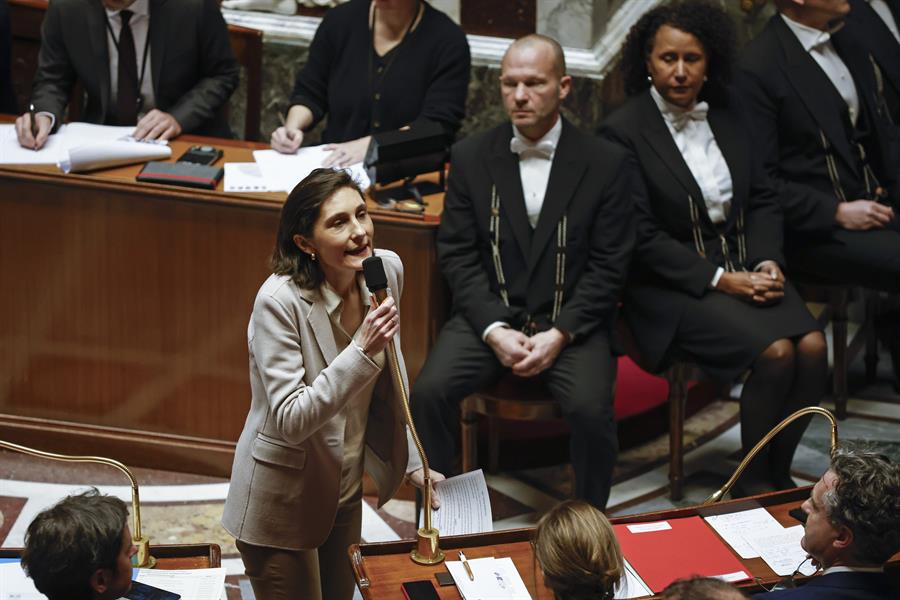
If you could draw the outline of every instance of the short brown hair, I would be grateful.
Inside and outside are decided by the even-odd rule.
[[[612,598],[624,572],[624,564],[620,547],[609,521],[599,510],[582,500],[569,500],[558,504],[541,518],[537,526],[534,541],[535,556],[543,572],[545,583],[552,590],[558,600],[582,600],[604,598]]]
[[[324,275],[317,262],[312,260],[308,254],[300,250],[292,239],[297,234],[309,238],[320,215],[322,205],[340,190],[346,188],[354,189],[365,200],[362,191],[346,171],[327,168],[317,168],[295,186],[289,195],[281,212],[275,247],[270,262],[271,270],[277,275],[288,275],[299,287],[307,289],[315,288],[323,282]]]
[[[693,577],[686,579],[681,579],[672,583],[663,590],[661,596],[662,600],[733,600],[737,598],[747,598],[742,592],[727,582],[718,579],[705,577]]]
[[[69,496],[50,508],[38,514],[27,529],[21,563],[37,589],[51,600],[71,600],[90,599],[93,594],[89,580],[98,569],[110,569],[116,572],[128,515],[126,504],[118,498],[100,494],[95,488],[81,494]]]

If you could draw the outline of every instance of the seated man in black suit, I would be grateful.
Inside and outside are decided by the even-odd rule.
[[[17,138],[22,147],[40,149],[49,135],[60,125],[76,80],[82,84],[87,97],[81,120],[108,125],[136,125],[134,136],[139,139],[169,139],[183,133],[224,137],[232,137],[222,109],[239,83],[239,68],[232,51],[226,25],[215,0],[55,0],[49,4],[42,28],[42,41],[32,95],[37,121],[33,129],[29,112],[16,119]]]
[[[864,45],[878,65],[881,75],[879,87],[883,90],[883,94],[891,119],[895,125],[900,125],[900,0],[849,0],[851,10],[846,22],[846,26],[838,35],[851,35]]]
[[[500,83],[504,105],[512,122],[460,141],[452,150],[449,182],[437,241],[439,264],[453,294],[454,314],[442,330],[412,390],[412,411],[434,469],[453,472],[460,400],[509,371],[521,377],[543,379],[571,424],[571,455],[576,477],[576,495],[603,509],[609,496],[611,475],[618,449],[612,405],[616,363],[609,346],[618,300],[634,241],[630,192],[635,172],[622,149],[581,132],[559,114],[560,105],[571,89],[571,78],[565,74],[564,54],[557,41],[534,34],[513,42],[502,60]]]
[[[893,586],[884,572],[884,565],[900,548],[900,465],[886,456],[852,445],[845,444],[838,447],[826,472],[814,486],[810,497],[801,506],[807,516],[801,546],[824,573],[798,588],[757,595],[756,599],[829,600],[880,600],[900,597],[900,590]]]
[[[120,598],[126,594],[131,586],[132,569],[131,558],[136,552],[127,522],[128,512],[126,504],[116,497],[101,495],[94,489],[84,493],[67,497],[54,506],[38,514],[28,526],[22,558],[22,566],[34,582],[35,588],[51,600],[111,600]]]
[[[854,36],[829,35],[850,12],[847,0],[775,0],[779,13],[773,16],[761,33],[744,48],[735,82],[758,152],[777,191],[783,208],[786,230],[785,246],[788,269],[797,277],[828,283],[861,285],[878,290],[900,291],[900,221],[895,213],[900,205],[900,164],[894,158],[897,132],[888,119],[878,89],[873,61]],[[889,315],[884,332],[894,360],[895,376],[900,372],[900,315]]]

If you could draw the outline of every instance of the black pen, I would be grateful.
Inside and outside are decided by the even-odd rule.
[[[29,110],[31,122],[31,130],[33,138],[35,141],[35,145],[34,150],[37,150],[37,143],[36,139],[38,134],[38,130],[36,121],[35,108],[33,102],[29,106]]]

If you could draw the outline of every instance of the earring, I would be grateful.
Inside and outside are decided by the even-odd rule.
[[[310,255],[310,257],[312,262],[316,262],[317,258],[316,257],[316,253],[314,252],[313,251]]]
[[[652,77],[648,74],[646,78],[649,83],[652,83]]]
[[[705,74],[702,81],[707,82],[708,80],[708,78]]]

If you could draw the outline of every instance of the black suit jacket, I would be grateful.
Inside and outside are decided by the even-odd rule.
[[[151,71],[156,108],[169,113],[178,121],[185,133],[232,137],[222,109],[238,84],[239,68],[232,51],[226,25],[215,0],[150,0],[150,54],[148,67]],[[36,110],[52,112],[59,125],[76,79],[81,82],[87,94],[82,120],[95,123],[112,122],[116,108],[111,102],[106,20],[105,10],[100,0],[55,0],[49,4],[42,30],[42,42],[32,96]],[[142,55],[138,48],[138,62]]]
[[[449,181],[437,242],[440,266],[451,288],[455,311],[463,314],[479,337],[488,325],[499,320],[520,327],[528,315],[544,318],[552,312],[557,256],[557,226],[563,214],[567,214],[565,295],[555,326],[572,334],[575,339],[601,328],[611,332],[634,241],[631,196],[636,174],[623,149],[584,133],[563,119],[562,134],[554,156],[542,210],[534,231],[528,220],[520,176],[518,156],[508,149],[514,132],[509,122],[456,143],[452,149]],[[510,308],[502,302],[491,254],[489,226],[492,187],[500,197],[500,251],[509,297]]]
[[[743,210],[747,257],[745,267],[751,269],[764,260],[774,260],[782,264],[782,213],[777,199],[746,141],[748,135],[738,112],[727,106],[711,106],[707,119],[732,176],[733,194],[728,219],[717,226],[710,219],[700,188],[677,147],[648,89],[628,101],[601,125],[601,135],[623,146],[634,156],[642,174],[641,193],[636,193],[637,242],[633,267],[626,293],[626,315],[639,317],[629,319],[629,323],[649,363],[655,366],[660,363],[675,334],[682,310],[689,297],[699,298],[706,294],[717,268],[726,264],[719,235],[725,236],[729,247],[731,260],[738,263],[737,219]],[[694,240],[689,196],[699,209],[700,227],[706,253],[705,258],[698,253]]]
[[[884,94],[888,105],[893,123],[900,126],[900,43],[893,35],[884,22],[866,0],[849,0],[851,11],[847,18],[845,27],[837,34],[838,38],[845,36],[852,36],[866,47],[876,61],[883,77]],[[900,27],[900,0],[886,0],[896,22]]]
[[[891,598],[897,598],[900,591],[896,587],[892,586],[887,576],[882,573],[868,573],[838,572],[812,578],[809,582],[798,588],[767,593],[756,594],[754,598],[758,600],[885,600]]]
[[[857,199],[862,177],[858,163],[858,154],[850,143],[845,122],[846,106],[827,76],[805,50],[780,16],[776,14],[757,37],[744,48],[735,82],[755,146],[783,206],[786,224],[792,229],[807,233],[827,235],[836,227],[835,218],[838,200],[828,173],[820,130],[834,150],[839,178],[845,185],[849,200]],[[870,126],[871,131],[866,148],[868,159],[881,184],[887,187],[895,209],[900,207],[900,191],[897,186],[898,165],[890,159],[896,131],[887,121],[876,93],[874,71],[867,52],[850,37],[833,40],[834,46],[854,77],[861,106],[861,120]]]

